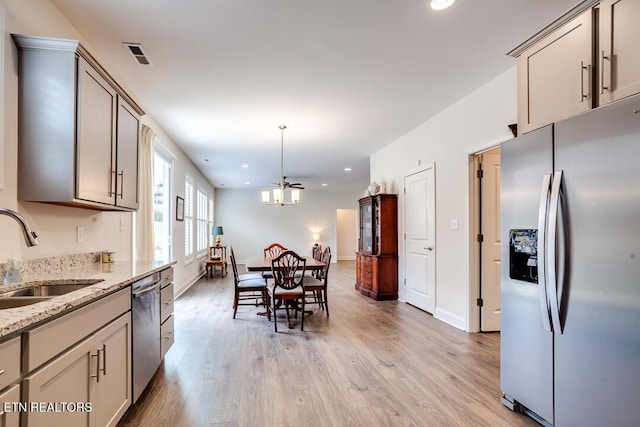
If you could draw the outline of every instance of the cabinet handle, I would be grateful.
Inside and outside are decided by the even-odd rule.
[[[164,339],[168,340],[172,338],[174,333],[173,332],[169,332],[164,338]]]
[[[609,56],[605,56],[605,53],[603,49],[601,52],[601,57],[600,76],[601,80],[600,84],[601,88],[600,93],[601,95],[604,94],[604,90],[610,90],[610,86],[605,86],[604,69],[604,65],[605,59],[610,60]]]
[[[1,369],[0,371],[0,375],[3,375],[5,373],[5,369]]]
[[[164,301],[164,305],[170,305],[173,301],[173,299],[171,299],[165,302]]]
[[[122,169],[121,172],[117,174],[121,177],[120,192],[117,196],[120,196],[121,200],[123,198],[123,194],[124,178],[124,172]]]
[[[100,380],[100,350],[97,350],[97,354],[93,355],[94,354],[91,354],[91,358],[96,357],[97,362],[96,365],[96,375],[90,375],[91,378],[96,378],[96,381],[99,382]]]
[[[108,190],[108,196],[112,196],[116,194],[115,193],[113,190],[113,175],[117,174],[115,173],[117,172],[110,169],[109,171]]]
[[[584,66],[584,62],[582,61],[581,60],[580,69],[580,103],[584,102],[584,98],[588,98],[588,95],[584,94],[584,70],[588,70],[588,66]]]
[[[107,354],[106,349],[106,344],[103,344],[102,355],[103,353],[103,365],[102,372],[105,377],[107,373],[106,370],[106,366],[107,362],[106,355]],[[98,351],[100,351],[99,349]]]

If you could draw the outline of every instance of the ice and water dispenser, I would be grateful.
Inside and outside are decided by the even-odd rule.
[[[511,229],[509,232],[509,274],[511,279],[519,280],[538,284],[537,251],[537,229]]]

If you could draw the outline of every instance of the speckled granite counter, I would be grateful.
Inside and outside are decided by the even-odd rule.
[[[0,310],[0,340],[49,318],[53,317],[124,287],[139,279],[171,266],[176,262],[139,262],[135,263],[120,261],[108,264],[93,262],[96,258],[94,254],[88,254],[85,260],[69,257],[56,257],[48,259],[36,260],[27,267],[21,266],[22,282],[5,285],[0,285],[0,293],[45,283],[53,280],[78,281],[90,279],[102,281],[93,285],[62,295],[53,297],[48,300],[21,307]]]

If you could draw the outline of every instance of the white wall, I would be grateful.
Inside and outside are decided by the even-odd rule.
[[[5,10],[5,30],[2,40],[4,44],[3,75],[4,96],[2,102],[4,127],[1,134],[0,149],[4,149],[4,181],[0,193],[0,206],[19,211],[27,220],[39,237],[39,246],[27,248],[17,223],[5,216],[0,216],[0,263],[11,257],[26,259],[103,250],[116,251],[115,260],[132,260],[132,213],[106,212],[18,201],[17,195],[18,117],[18,52],[10,37],[10,33],[81,40],[87,49],[99,60],[100,52],[93,51],[83,38],[48,0],[0,0]],[[184,196],[184,175],[186,170],[213,196],[212,187],[152,117],[145,115],[142,121],[152,127],[161,141],[174,155],[174,192]],[[175,281],[177,293],[197,279],[204,269],[200,261],[185,265],[183,257],[184,236],[182,223],[174,223],[174,256],[178,262],[175,268]],[[76,226],[84,227],[84,242],[76,242]],[[120,221],[124,222],[124,229],[120,231]],[[136,98],[135,93],[131,92],[132,98]]]
[[[315,190],[305,190],[301,192],[301,200],[297,207],[287,206],[283,207],[263,206],[260,193],[256,190],[240,190],[216,189],[215,208],[216,225],[224,226],[223,244],[232,245],[239,265],[249,257],[262,256],[264,248],[275,241],[303,255],[310,255],[313,243],[312,232],[319,232],[321,237],[319,242],[323,247],[330,246],[335,251],[337,238],[336,209],[356,209],[359,192],[350,192]]]
[[[404,176],[418,169],[417,162],[421,161],[422,165],[435,162],[436,202],[436,304],[434,316],[461,329],[469,330],[469,172],[469,154],[497,144],[511,137],[507,124],[516,123],[516,73],[514,67],[376,153],[371,158],[371,181],[387,181],[388,191],[399,193],[399,236],[404,234],[404,217],[402,188]],[[404,247],[402,239],[399,243],[399,284],[404,282]],[[450,230],[450,219],[459,219],[459,230]],[[399,296],[404,300],[404,287],[400,285]]]

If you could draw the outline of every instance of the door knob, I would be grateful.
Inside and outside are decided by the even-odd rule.
[[[434,248],[431,246],[424,248],[426,250],[432,251]]]

